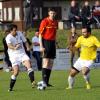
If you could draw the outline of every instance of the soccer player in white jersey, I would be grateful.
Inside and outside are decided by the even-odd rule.
[[[16,81],[16,79],[18,75],[19,71],[19,67],[21,63],[27,68],[27,70],[30,80],[32,84],[32,86],[33,88],[35,84],[34,77],[34,72],[32,68],[32,66],[30,60],[30,59],[25,52],[23,45],[23,41],[24,42],[27,48],[27,50],[31,50],[30,49],[26,40],[26,39],[22,33],[23,32],[17,31],[17,26],[15,25],[11,25],[10,30],[10,34],[7,35],[6,40],[8,47],[8,53],[10,58],[11,64],[12,62],[13,73],[12,73],[10,82],[10,86],[8,91],[12,91],[15,83]]]

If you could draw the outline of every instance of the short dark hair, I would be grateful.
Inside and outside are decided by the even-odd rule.
[[[48,13],[50,11],[54,11],[55,13],[55,9],[53,8],[48,8]]]
[[[90,33],[91,33],[91,28],[89,27],[82,27],[82,29],[87,29],[87,32]]]
[[[14,30],[12,29],[15,28],[17,29],[17,25],[13,24],[11,24],[10,27],[10,31]]]
[[[91,28],[89,27],[87,27],[87,32],[91,33]]]

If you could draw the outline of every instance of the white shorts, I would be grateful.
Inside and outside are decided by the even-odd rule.
[[[20,65],[23,61],[28,60],[30,60],[30,58],[24,53],[20,54],[16,54],[12,56],[14,57],[10,57],[10,60],[12,64],[12,67],[16,65]]]
[[[73,67],[79,71],[81,71],[83,67],[86,67],[90,69],[90,68],[92,65],[94,61],[92,60],[83,60],[79,58],[75,63],[74,65],[75,66]]]

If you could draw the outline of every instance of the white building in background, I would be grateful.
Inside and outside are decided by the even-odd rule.
[[[71,0],[41,0],[43,1],[43,5],[42,7],[40,6],[38,7],[30,6],[33,7],[31,11],[30,11],[30,7],[28,3],[26,1],[30,2],[29,1],[31,0],[0,0],[1,1],[6,1],[1,3],[0,4],[0,20],[2,20],[4,22],[11,22],[18,25],[19,28],[17,29],[24,30],[25,26],[27,25],[27,26],[31,24],[33,28],[34,27],[38,27],[40,23],[41,19],[42,19],[47,16],[48,16],[48,8],[52,7],[53,9],[54,7],[57,13],[56,19],[59,21],[59,25],[60,29],[67,28],[68,28],[69,24],[68,17],[68,12]],[[82,7],[84,0],[77,0],[80,6],[81,7]],[[90,5],[92,6],[94,4],[95,0],[90,0]],[[30,1],[34,1],[35,4],[35,1],[39,1],[37,0],[32,0]],[[30,13],[31,12],[31,15]]]
[[[0,2],[0,21],[2,21],[2,2]]]

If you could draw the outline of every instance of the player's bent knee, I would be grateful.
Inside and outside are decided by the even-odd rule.
[[[84,68],[83,70],[82,68],[82,73],[83,75],[87,75],[89,73],[90,69],[88,68]]]
[[[23,65],[24,63],[24,65],[27,69],[31,68],[31,63],[28,59],[27,61],[24,61]]]
[[[83,75],[87,75],[89,72],[89,70],[87,71],[82,72]]]
[[[75,77],[76,74],[74,73],[70,73],[71,78],[72,77]]]
[[[18,76],[19,72],[19,70],[15,70],[13,73],[13,75]]]
[[[70,75],[70,76],[74,77],[77,73],[78,75],[78,72],[76,70],[72,69],[71,68]]]

